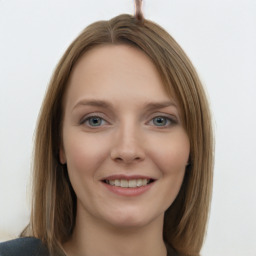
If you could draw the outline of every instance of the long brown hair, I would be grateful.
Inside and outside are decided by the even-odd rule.
[[[87,27],[74,41],[65,52],[54,72],[41,108],[36,131],[34,151],[33,178],[33,202],[30,223],[22,235],[30,235],[41,239],[47,246],[53,255],[63,255],[61,244],[69,239],[74,228],[76,213],[76,197],[68,178],[66,166],[59,163],[59,149],[61,144],[62,122],[63,111],[62,104],[68,81],[71,72],[78,59],[86,52],[97,45],[108,44],[128,44],[138,48],[146,54],[152,60],[160,74],[167,94],[171,96],[175,95],[182,112],[183,123],[190,140],[190,159],[181,189],[175,201],[165,213],[163,236],[166,243],[172,246],[182,255],[198,256],[203,243],[209,211],[212,187],[213,155],[213,140],[211,120],[208,102],[197,74],[192,64],[182,49],[170,35],[158,25],[146,19],[138,19],[130,15],[123,14],[108,21],[99,21]]]

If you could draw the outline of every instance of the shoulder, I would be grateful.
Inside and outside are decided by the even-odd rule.
[[[37,239],[33,237],[23,237],[25,238],[20,238],[0,243],[0,256],[49,256],[48,250],[46,248],[39,239]]]

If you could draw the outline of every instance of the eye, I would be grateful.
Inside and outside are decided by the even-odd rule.
[[[90,127],[99,127],[106,124],[106,122],[102,117],[98,116],[94,115],[96,116],[90,116],[84,119],[81,123],[82,124],[84,124]]]
[[[176,121],[171,118],[163,116],[156,116],[158,117],[154,117],[150,122],[150,124],[155,125],[153,126],[164,127],[169,126],[177,123]]]

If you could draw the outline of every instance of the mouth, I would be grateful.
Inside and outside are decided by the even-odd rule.
[[[112,176],[104,177],[101,181],[102,183],[105,187],[107,189],[113,193],[119,196],[129,197],[133,197],[138,196],[145,193],[150,190],[154,184],[156,180],[151,177],[138,175],[126,176],[128,175],[110,175]]]
[[[115,187],[128,188],[137,188],[141,187],[146,186],[154,182],[156,180],[152,179],[143,178],[139,178],[137,179],[104,179],[103,182],[107,184]]]

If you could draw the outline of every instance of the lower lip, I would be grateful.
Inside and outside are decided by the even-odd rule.
[[[138,196],[144,193],[150,189],[154,183],[154,182],[149,183],[148,185],[139,187],[131,188],[126,188],[115,186],[102,182],[105,187],[112,192],[118,195],[122,196],[126,196],[130,197],[134,196]]]

